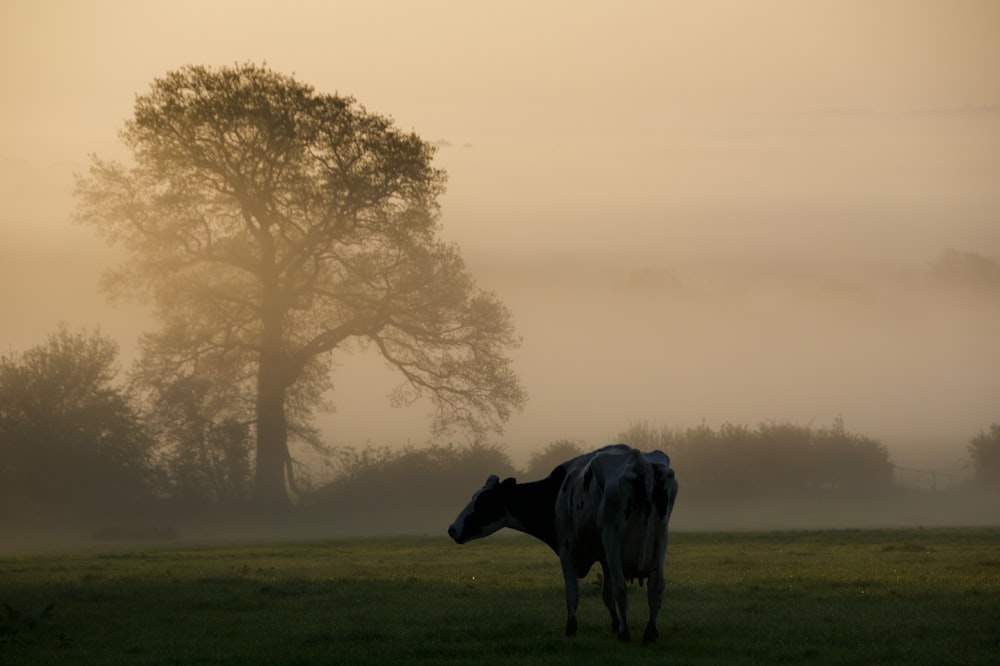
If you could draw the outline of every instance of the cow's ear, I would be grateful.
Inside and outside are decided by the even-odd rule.
[[[500,481],[498,475],[490,475],[484,485],[484,489],[491,489],[497,485]]]
[[[507,490],[511,490],[516,484],[516,478],[511,477],[504,480],[501,485],[502,489]]]

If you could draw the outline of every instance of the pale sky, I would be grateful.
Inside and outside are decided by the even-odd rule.
[[[1000,2],[897,0],[641,2],[175,2],[6,0],[0,7],[0,239],[0,290],[5,320],[0,325],[0,350],[23,349],[64,321],[72,325],[100,324],[128,347],[134,310],[106,306],[95,282],[109,254],[89,230],[70,225],[72,172],[85,169],[87,153],[123,157],[116,134],[154,78],[183,65],[263,62],[325,91],[346,94],[442,147],[437,160],[449,173],[449,190],[443,201],[444,235],[461,244],[472,271],[512,307],[525,342],[516,359],[532,400],[501,437],[515,454],[565,436],[597,445],[637,418],[678,426],[786,419],[826,426],[840,413],[849,428],[893,441],[916,437],[965,440],[1000,417],[1000,355],[991,341],[996,319],[951,312],[957,330],[941,330],[940,314],[912,295],[889,299],[868,281],[919,273],[948,246],[1000,258]],[[374,380],[364,361],[346,360],[331,429],[377,443],[426,439],[422,415],[384,412],[384,378]],[[807,306],[790,305],[785,296],[832,283],[861,288],[877,317],[848,316],[833,345]],[[629,310],[613,292],[636,268],[675,273],[688,288],[685,304],[656,302],[662,309],[646,318],[647,301]],[[774,321],[796,321],[800,335],[792,345],[773,341],[777,327],[756,321],[727,335],[741,312],[741,325],[776,302]],[[839,344],[853,361],[825,363],[822,356]],[[735,285],[750,295],[733,302],[720,295]],[[948,354],[962,337],[957,359]]]

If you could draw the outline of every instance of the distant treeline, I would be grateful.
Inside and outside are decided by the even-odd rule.
[[[129,387],[115,382],[117,345],[101,336],[60,332],[46,343],[21,354],[0,355],[0,521],[24,522],[44,518],[102,518],[130,512],[196,513],[212,507],[237,508],[248,504],[251,493],[253,426],[221,411],[199,411],[197,386],[186,392],[174,411],[150,410]],[[847,431],[839,418],[830,427],[818,428],[781,422],[761,423],[755,427],[733,424],[676,429],[635,422],[615,439],[646,450],[661,449],[671,456],[686,502],[719,499],[777,499],[811,497],[844,497],[893,491],[893,465],[886,448],[877,440]],[[539,448],[521,469],[516,468],[502,444],[481,441],[465,445],[432,443],[422,447],[387,448],[316,447],[316,454],[333,466],[332,479],[321,485],[302,479],[296,495],[302,508],[363,522],[392,514],[394,520],[433,514],[436,520],[456,510],[492,474],[527,481],[544,478],[556,465],[594,446],[559,439]],[[1000,489],[1000,424],[971,438],[967,449],[977,485]]]
[[[887,491],[893,487],[893,465],[886,447],[878,441],[846,430],[839,417],[830,428],[816,428],[781,422],[762,423],[755,428],[727,423],[714,430],[705,424],[682,430],[654,427],[646,423],[633,424],[621,435],[622,439],[641,448],[657,448],[668,452],[689,496],[720,498],[797,496],[838,493],[870,493]]]
[[[784,423],[761,424],[757,428],[725,424],[716,430],[704,425],[684,430],[657,428],[646,423],[632,424],[616,438],[644,450],[659,449],[669,453],[687,498],[753,498],[889,491],[893,486],[893,467],[885,447],[875,440],[847,432],[839,419],[829,430]],[[533,454],[524,469],[516,469],[502,446],[485,444],[409,447],[396,451],[386,448],[337,450],[337,478],[306,497],[307,504],[333,507],[351,507],[361,512],[403,511],[456,506],[456,498],[465,499],[491,474],[517,477],[524,482],[546,477],[559,463],[585,452],[588,446],[568,440],[556,440]]]

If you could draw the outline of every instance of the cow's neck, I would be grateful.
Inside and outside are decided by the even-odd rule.
[[[555,504],[560,482],[552,477],[539,481],[515,485],[508,500],[507,509],[511,520],[507,527],[532,535],[547,544],[558,554],[558,548],[555,525]]]

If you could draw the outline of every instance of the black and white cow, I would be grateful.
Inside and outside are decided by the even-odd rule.
[[[658,639],[656,622],[664,591],[664,561],[668,539],[668,524],[678,487],[668,456],[660,451],[645,453],[624,444],[615,444],[578,456],[557,466],[545,480],[519,484],[512,477],[502,481],[491,475],[447,531],[458,544],[489,535],[504,527],[528,533],[546,543],[559,557],[565,582],[568,617],[565,635],[576,635],[579,581],[597,561],[603,569],[603,599],[610,612],[613,632],[623,641],[628,641],[626,580],[648,578],[649,620],[642,640],[645,645]]]

